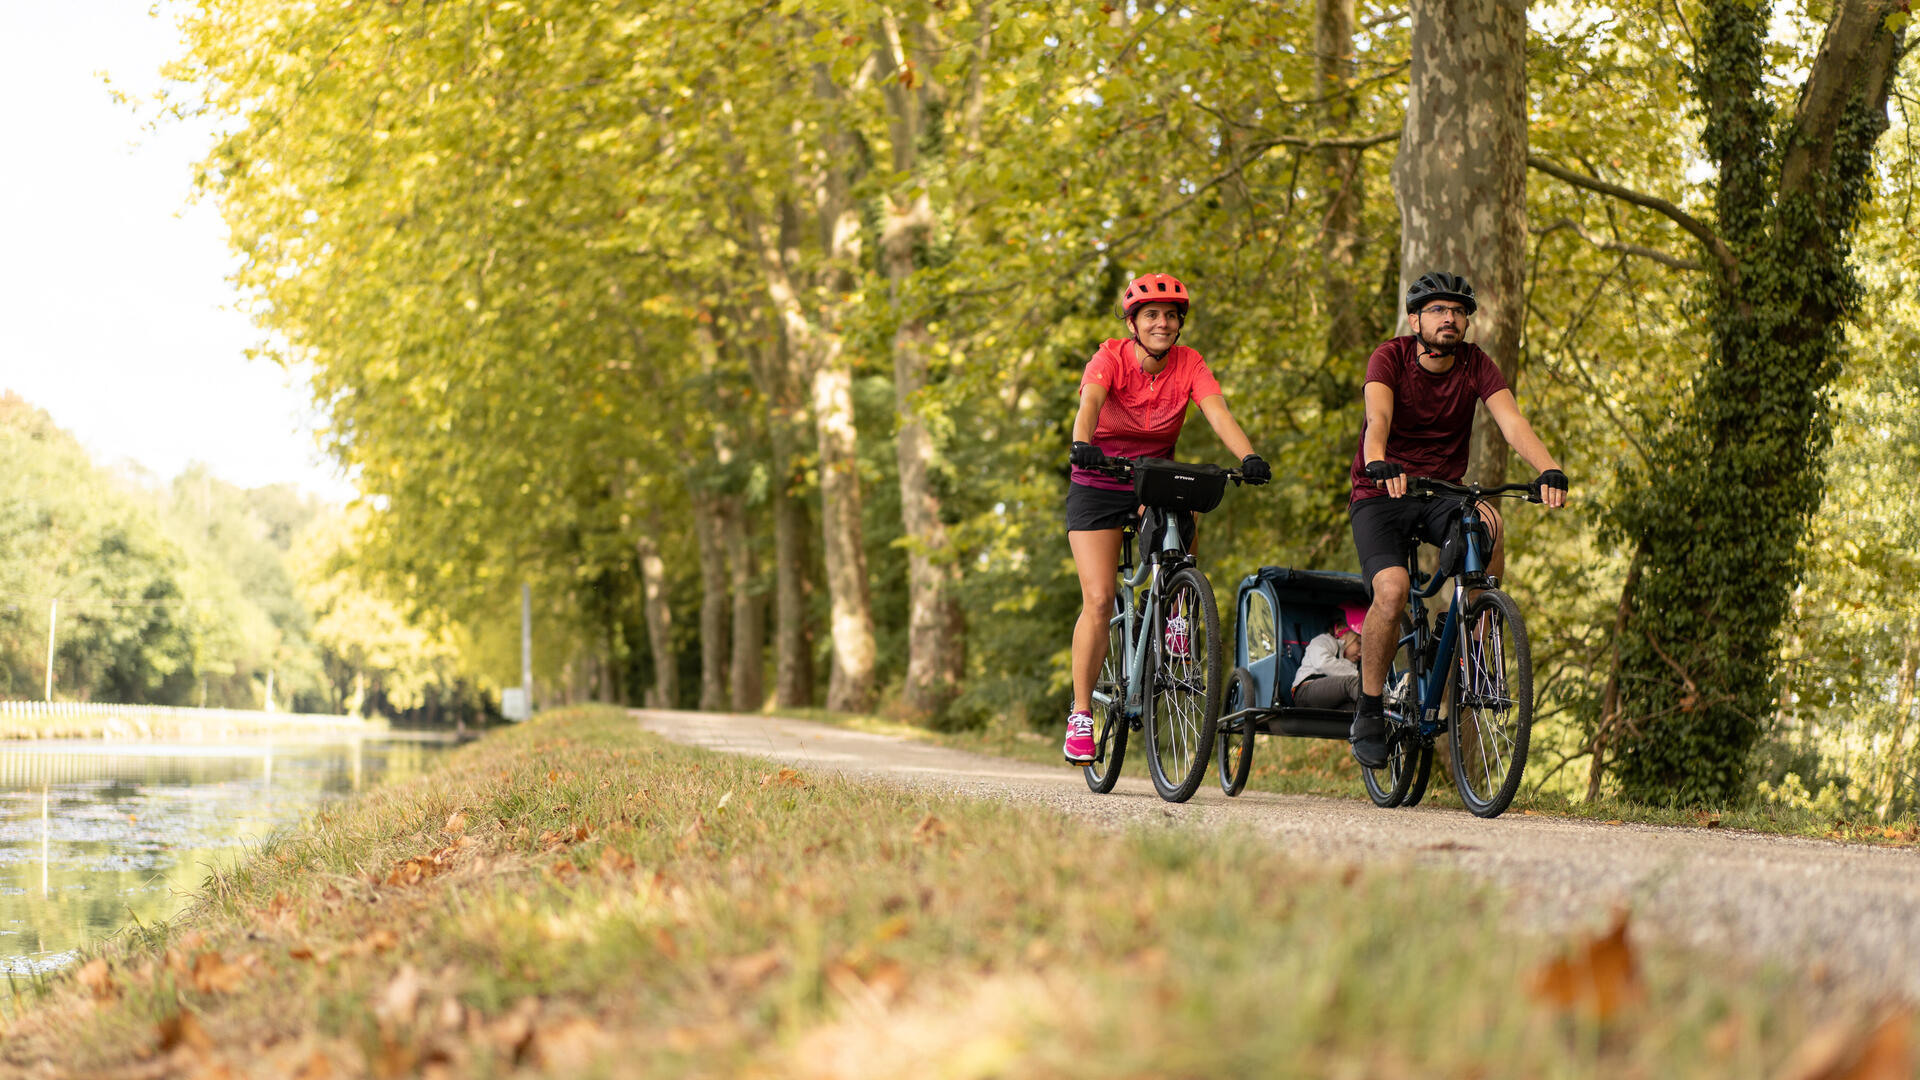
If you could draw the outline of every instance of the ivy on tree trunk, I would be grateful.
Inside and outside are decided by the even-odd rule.
[[[1850,261],[1852,232],[1869,189],[1875,143],[1885,129],[1888,88],[1904,49],[1905,4],[1888,0],[1834,5],[1821,47],[1791,115],[1778,116],[1765,83],[1769,3],[1710,0],[1699,23],[1691,83],[1704,124],[1703,143],[1718,172],[1715,197],[1717,235],[1691,225],[1715,259],[1698,302],[1711,345],[1693,395],[1612,517],[1613,528],[1636,545],[1636,573],[1628,584],[1600,741],[1627,798],[1646,803],[1719,804],[1745,795],[1748,760],[1774,706],[1772,676],[1790,592],[1802,569],[1800,543],[1824,493],[1822,458],[1831,436],[1827,393],[1842,365],[1845,327],[1860,294]]]

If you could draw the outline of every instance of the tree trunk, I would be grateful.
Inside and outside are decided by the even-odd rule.
[[[833,660],[827,699],[827,708],[862,713],[873,706],[876,652],[867,573],[857,455],[857,429],[851,397],[852,372],[835,324],[837,310],[811,311],[805,307],[788,265],[791,206],[784,203],[778,228],[747,214],[749,229],[755,236],[768,297],[799,369],[806,370],[819,457],[823,551],[829,594]],[[847,178],[829,169],[820,179],[815,194],[822,247],[838,267],[857,265],[860,258],[859,220],[849,196]],[[829,294],[850,287],[852,279],[836,270],[824,284]]]
[[[724,519],[727,512],[724,499],[710,493],[696,493],[691,500],[697,540],[702,594],[700,613],[701,686],[698,707],[703,711],[724,711],[728,705],[728,664],[730,645],[727,631],[729,600]]]
[[[932,480],[933,440],[920,415],[918,398],[925,381],[930,334],[908,293],[916,267],[916,250],[923,246],[935,221],[925,182],[916,175],[917,148],[923,133],[925,82],[917,90],[898,79],[884,80],[889,107],[895,173],[912,178],[889,198],[881,243],[891,305],[897,321],[892,347],[895,382],[897,471],[908,557],[909,613],[908,653],[902,704],[914,718],[938,718],[959,690],[964,668],[962,612],[953,591],[958,575]],[[907,63],[907,36],[890,16],[882,20],[882,53],[895,67]]]
[[[813,648],[809,625],[810,565],[807,537],[809,526],[797,451],[807,419],[785,334],[775,320],[762,321],[759,346],[748,355],[766,405],[773,481],[769,491],[774,529],[774,619],[773,644],[775,677],[774,704],[783,708],[812,706]],[[735,311],[732,321],[745,328],[759,318]]]
[[[1320,235],[1323,301],[1329,313],[1325,369],[1329,375],[1322,388],[1323,408],[1329,411],[1352,407],[1358,401],[1358,380],[1372,346],[1369,318],[1361,303],[1365,240],[1360,227],[1365,198],[1362,149],[1330,147],[1317,151],[1325,208]],[[1320,123],[1327,138],[1349,134],[1354,108],[1353,94],[1355,17],[1353,0],[1317,0],[1315,7],[1315,56],[1317,89],[1322,101]]]
[[[1401,212],[1401,289],[1426,271],[1443,270],[1464,276],[1474,285],[1478,306],[1470,334],[1495,360],[1509,384],[1517,388],[1524,312],[1525,217],[1527,138],[1525,71],[1526,16],[1524,0],[1413,0],[1411,69],[1405,126],[1392,173]],[[1498,483],[1505,473],[1508,449],[1482,407],[1477,413],[1468,481]]]
[[[1906,773],[1912,758],[1906,747],[1906,735],[1916,700],[1916,684],[1920,679],[1920,626],[1910,625],[1904,634],[1904,647],[1895,692],[1894,725],[1881,756],[1885,762],[1881,779],[1878,815],[1883,821],[1891,820],[1899,808],[1899,800],[1904,788],[1908,799],[1907,809],[1914,809],[1914,800],[1920,797],[1920,783]]]
[[[644,621],[647,627],[655,679],[643,698],[646,705],[653,708],[674,708],[678,701],[677,661],[672,636],[672,620],[664,562],[653,530],[642,531],[636,542],[640,573]]]
[[[1692,68],[1708,156],[1717,165],[1715,215],[1718,234],[1701,237],[1713,260],[1706,298],[1709,354],[1693,398],[1662,440],[1654,459],[1682,466],[1649,470],[1615,508],[1615,527],[1648,547],[1644,571],[1625,597],[1632,621],[1621,642],[1621,713],[1636,721],[1634,734],[1621,742],[1614,768],[1626,797],[1645,802],[1726,803],[1746,795],[1748,756],[1776,703],[1770,682],[1779,658],[1780,630],[1801,565],[1800,545],[1825,490],[1823,460],[1831,432],[1826,392],[1839,373],[1845,330],[1860,291],[1851,264],[1851,233],[1871,184],[1874,147],[1887,125],[1886,102],[1900,52],[1900,33],[1884,24],[1903,4],[1890,0],[1832,5],[1826,32],[1790,118],[1778,120],[1767,60],[1768,5],[1741,0],[1709,0],[1697,25],[1699,49]]]
[[[872,707],[877,650],[871,613],[870,587],[865,552],[850,372],[837,342],[812,375],[812,402],[818,446],[825,566],[829,591],[833,659],[826,706],[835,711],[864,712]]]
[[[752,536],[742,500],[734,498],[724,522],[732,602],[731,706],[735,712],[757,712],[764,703],[764,607],[758,586]]]

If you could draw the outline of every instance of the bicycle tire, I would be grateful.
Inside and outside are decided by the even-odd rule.
[[[1489,588],[1470,603],[1461,626],[1452,698],[1452,717],[1449,734],[1454,782],[1463,804],[1477,817],[1494,818],[1508,808],[1522,780],[1530,743],[1533,701],[1530,648],[1518,605],[1500,590]]]
[[[1420,746],[1412,780],[1400,804],[1401,808],[1413,808],[1421,802],[1428,790],[1431,776],[1434,753],[1434,747],[1430,742],[1422,741]]]
[[[1255,735],[1252,718],[1243,716],[1230,731],[1225,723],[1220,724],[1216,733],[1216,747],[1219,759],[1219,779],[1224,793],[1229,797],[1235,797],[1243,791],[1250,773]],[[1228,676],[1222,714],[1226,715],[1252,706],[1256,691],[1251,672],[1237,666]]]
[[[1150,777],[1163,800],[1176,803],[1188,801],[1197,790],[1209,765],[1224,693],[1218,612],[1210,582],[1194,567],[1184,567],[1170,578],[1152,628],[1153,680],[1144,714]],[[1186,657],[1168,655],[1166,625],[1175,615],[1188,618]]]
[[[1363,784],[1371,800],[1378,808],[1391,809],[1404,804],[1414,784],[1416,775],[1420,774],[1417,739],[1406,737],[1397,724],[1410,708],[1417,723],[1419,707],[1416,699],[1420,673],[1414,670],[1414,650],[1402,644],[1396,650],[1390,664],[1384,685],[1388,723],[1389,748],[1387,764],[1378,769],[1361,766]],[[1411,619],[1403,614],[1400,620],[1401,638],[1405,637],[1412,629]]]
[[[1090,791],[1099,794],[1109,794],[1116,784],[1124,762],[1130,726],[1125,714],[1124,700],[1128,689],[1123,675],[1126,643],[1122,623],[1117,627],[1110,625],[1108,649],[1095,689],[1108,695],[1111,705],[1096,708],[1099,720],[1094,761],[1083,766],[1083,774]],[[1122,602],[1116,597],[1113,603],[1115,615],[1122,614]]]

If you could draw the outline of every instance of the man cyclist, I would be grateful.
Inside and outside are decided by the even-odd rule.
[[[1107,651],[1123,528],[1136,523],[1139,515],[1131,484],[1091,470],[1105,456],[1172,458],[1190,403],[1195,403],[1230,453],[1241,459],[1245,480],[1260,485],[1271,479],[1270,466],[1258,456],[1227,407],[1220,386],[1196,350],[1176,344],[1191,302],[1187,289],[1176,277],[1155,273],[1133,279],[1122,292],[1120,312],[1131,337],[1105,341],[1086,366],[1080,386],[1080,404],[1072,428],[1071,477],[1066,503],[1068,537],[1084,599],[1073,637],[1073,696],[1062,753],[1069,764],[1089,764],[1096,754],[1090,696]],[[1176,637],[1185,632],[1168,625],[1169,648],[1184,648]]]
[[[1366,419],[1351,467],[1350,517],[1362,575],[1374,594],[1362,631],[1361,695],[1349,737],[1354,758],[1366,768],[1381,768],[1388,762],[1383,697],[1386,672],[1398,643],[1400,620],[1411,588],[1403,547],[1410,536],[1438,545],[1444,543],[1454,508],[1446,499],[1406,499],[1409,476],[1437,478],[1459,484],[1466,472],[1476,402],[1483,401],[1510,447],[1536,471],[1543,501],[1551,509],[1564,505],[1568,483],[1565,474],[1519,411],[1514,396],[1492,358],[1463,336],[1477,305],[1471,285],[1459,275],[1429,271],[1410,286],[1405,299],[1411,333],[1380,345],[1370,357],[1363,392]],[[1482,501],[1480,511],[1492,534],[1489,572],[1498,575],[1503,567],[1502,522],[1494,507]]]

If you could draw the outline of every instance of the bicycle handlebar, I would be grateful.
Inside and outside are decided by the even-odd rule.
[[[1098,465],[1091,467],[1091,471],[1099,472],[1123,480],[1132,478],[1134,459],[1123,457],[1103,455],[1101,461]],[[1237,485],[1244,483],[1244,470],[1239,468],[1230,468],[1223,471]]]
[[[1409,477],[1410,494],[1441,495],[1475,499],[1495,497],[1524,496],[1529,502],[1542,503],[1538,482],[1515,483],[1488,487],[1477,485],[1462,485],[1432,477]]]

